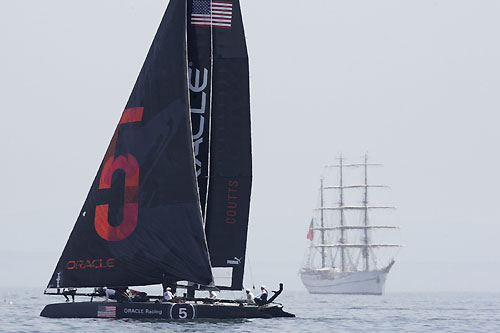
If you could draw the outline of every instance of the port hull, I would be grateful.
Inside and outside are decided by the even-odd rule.
[[[176,319],[195,319],[199,318],[212,319],[253,318],[294,317],[294,315],[283,311],[281,305],[277,304],[270,304],[263,306],[259,306],[241,303],[205,303],[201,302],[183,303],[166,303],[144,302],[138,303],[98,302],[68,302],[66,303],[57,303],[47,305],[42,311],[40,315],[44,317],[55,318],[112,318],[163,319],[167,320]]]

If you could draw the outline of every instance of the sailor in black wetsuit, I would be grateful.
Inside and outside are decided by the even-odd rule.
[[[72,301],[73,303],[75,299],[75,295],[77,290],[76,288],[65,288],[62,293],[66,300],[66,302],[69,302],[69,299],[67,295],[70,295],[72,297]]]
[[[110,288],[104,287],[106,298],[105,302],[107,302],[111,299],[115,299],[116,301],[120,303],[130,301],[130,299],[127,292],[128,287],[114,287]]]

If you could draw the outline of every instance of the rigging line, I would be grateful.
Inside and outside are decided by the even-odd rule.
[[[330,265],[333,266],[334,266],[335,261],[335,257],[333,252],[333,248],[331,248],[329,249],[329,253]],[[338,249],[335,252],[336,255]]]
[[[256,289],[255,286],[253,275],[251,267],[250,258],[249,254],[247,252],[246,258],[247,260],[250,273],[251,280],[253,289],[254,290]]]
[[[378,265],[378,260],[374,249],[373,248],[369,248],[369,249],[371,260],[374,265],[374,269],[377,269]]]
[[[333,255],[332,262],[332,266],[335,267],[335,262],[336,260],[340,249],[338,247],[337,249],[334,256]]]
[[[314,251],[312,251],[311,259],[310,261],[312,265],[314,264],[316,256],[319,252],[319,251],[316,247]]]
[[[302,264],[301,268],[302,267],[308,267],[312,266],[310,264],[310,254],[309,252],[311,251],[306,250],[306,252],[304,254]]]
[[[358,265],[359,267],[359,263],[361,256],[361,251],[358,252],[358,257],[357,257],[355,265],[353,266],[357,271]]]

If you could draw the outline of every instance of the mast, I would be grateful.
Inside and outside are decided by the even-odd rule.
[[[320,211],[320,224],[322,229],[320,230],[321,232],[321,244],[325,244],[324,215],[324,210],[322,209]],[[324,204],[323,191],[324,190],[323,185],[323,178],[322,176],[320,183],[320,207],[323,208]],[[325,247],[321,248],[322,268],[326,267],[325,266]]]
[[[339,181],[340,189],[340,200],[339,204],[341,208],[342,207],[344,206],[344,201],[343,196],[344,198],[343,187],[343,164],[342,155],[340,155],[340,183]],[[340,221],[341,231],[341,235],[339,243],[341,244],[345,244],[345,239],[344,237],[345,235],[344,230],[345,232],[344,225],[344,212],[343,207],[340,211]],[[341,269],[343,273],[345,270],[345,248],[341,246]]]
[[[364,199],[363,203],[364,207],[364,227],[368,227],[368,190],[367,171],[368,167],[367,160],[367,154],[365,154],[364,163]],[[365,271],[369,271],[369,254],[368,245],[370,244],[369,237],[368,228],[365,228],[364,231],[364,243],[366,246],[364,247],[362,252],[365,264]]]

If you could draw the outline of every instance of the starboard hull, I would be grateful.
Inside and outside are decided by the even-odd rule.
[[[213,304],[196,302],[190,303],[163,303],[145,302],[141,303],[93,302],[75,302],[73,303],[59,303],[47,305],[42,311],[40,315],[44,317],[53,318],[118,318],[153,319],[171,320],[182,319],[186,320],[197,319],[226,319],[251,318],[295,317],[295,315],[283,311],[281,305],[275,304],[269,304],[264,306],[260,306],[237,303],[222,303],[214,302]]]
[[[384,293],[385,283],[388,272],[388,270],[378,270],[376,271],[344,272],[338,272],[327,274],[315,274],[314,271],[301,272],[301,279],[308,292],[312,294],[348,294],[371,295],[381,295]]]

